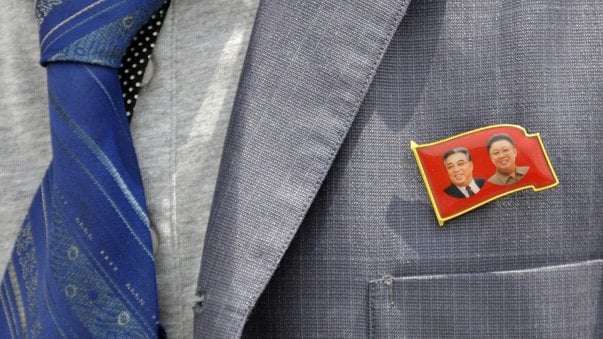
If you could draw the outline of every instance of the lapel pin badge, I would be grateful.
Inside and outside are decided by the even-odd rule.
[[[439,225],[443,226],[445,222],[468,212],[494,200],[521,190],[529,189],[540,191],[557,186],[559,182],[545,149],[539,134],[528,134],[524,128],[518,125],[500,124],[477,129],[434,142],[420,145],[412,141],[410,146],[413,152],[437,218]]]

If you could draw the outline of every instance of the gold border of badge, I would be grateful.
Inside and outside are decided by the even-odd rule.
[[[522,126],[511,124],[498,124],[483,127],[455,135],[439,141],[423,144],[418,144],[412,140],[410,142],[410,147],[413,153],[426,188],[440,227],[443,227],[445,222],[465,214],[490,202],[497,199],[513,193],[531,188],[535,192],[550,189],[560,184],[558,178],[553,168],[539,133],[529,134]],[[536,137],[546,160],[546,162],[555,180],[553,184],[538,188],[531,184],[523,186],[510,190],[478,203],[453,215],[446,217],[442,217],[439,210],[418,153],[418,149],[448,142],[454,139],[478,132],[499,127],[507,127],[516,128],[522,131],[527,138],[531,138]]]

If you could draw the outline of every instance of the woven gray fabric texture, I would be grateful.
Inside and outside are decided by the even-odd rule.
[[[583,338],[596,337],[599,325],[600,299],[593,296],[593,291],[600,290],[603,280],[603,260],[593,260],[574,264],[551,266],[536,269],[465,274],[426,275],[402,278],[388,278],[372,281],[369,286],[370,324],[371,336],[377,338],[407,337],[412,338],[420,337],[439,338],[445,337],[482,338],[510,337],[515,338],[544,337],[564,337]],[[554,288],[559,292],[551,293]]]
[[[466,1],[458,2],[412,1],[381,61],[362,104],[332,164],[323,150],[340,137],[344,111],[338,105],[354,98],[346,90],[370,76],[370,67],[363,69],[360,54],[388,40],[386,31],[401,3],[386,9],[385,2],[357,10],[323,2],[306,8],[264,2],[252,40],[227,143],[217,194],[199,283],[206,300],[197,317],[197,333],[234,335],[250,311],[244,336],[253,337],[411,337],[452,336],[456,333],[477,337],[481,334],[569,337],[576,333],[599,338],[603,330],[601,314],[601,262],[603,250],[602,168],[602,61],[603,5],[595,0],[571,3],[560,1]],[[493,202],[438,227],[408,141],[431,142],[472,129],[499,123],[512,123],[540,133],[560,180],[560,186],[543,192],[522,191]],[[291,244],[287,242],[303,204],[321,166],[331,167]],[[394,304],[387,314],[382,293],[370,283],[385,276],[394,277]],[[456,324],[451,316],[411,312],[423,305],[434,312],[440,308],[458,316]],[[277,269],[257,303],[252,303],[270,269]],[[371,320],[370,290],[375,294]],[[354,19],[351,27],[345,26],[347,14]],[[378,39],[369,33],[382,26]],[[280,247],[289,247],[279,262]],[[435,284],[429,276],[442,276]],[[463,295],[475,295],[477,299],[463,299]],[[517,316],[514,310],[530,313]],[[329,73],[336,64],[339,72]]]

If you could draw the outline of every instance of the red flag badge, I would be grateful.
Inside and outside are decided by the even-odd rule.
[[[440,226],[443,226],[445,222],[501,197],[518,191],[530,188],[536,192],[557,186],[559,182],[547,154],[539,134],[528,134],[522,126],[504,124],[485,127],[460,134],[440,141],[419,145],[411,140],[411,146]]]

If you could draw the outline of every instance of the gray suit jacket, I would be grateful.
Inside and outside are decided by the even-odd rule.
[[[246,336],[285,337],[599,337],[603,335],[603,196],[602,124],[603,55],[603,3],[597,0],[568,1],[443,1],[373,0],[348,2],[324,0],[311,2],[264,1],[260,6],[228,132],[207,234],[198,286],[199,303],[195,308],[195,329],[197,338]],[[439,228],[408,144],[411,139],[422,143],[438,140],[464,131],[497,123],[512,123],[540,133],[561,182],[557,188],[541,192],[523,191],[490,203]]]

